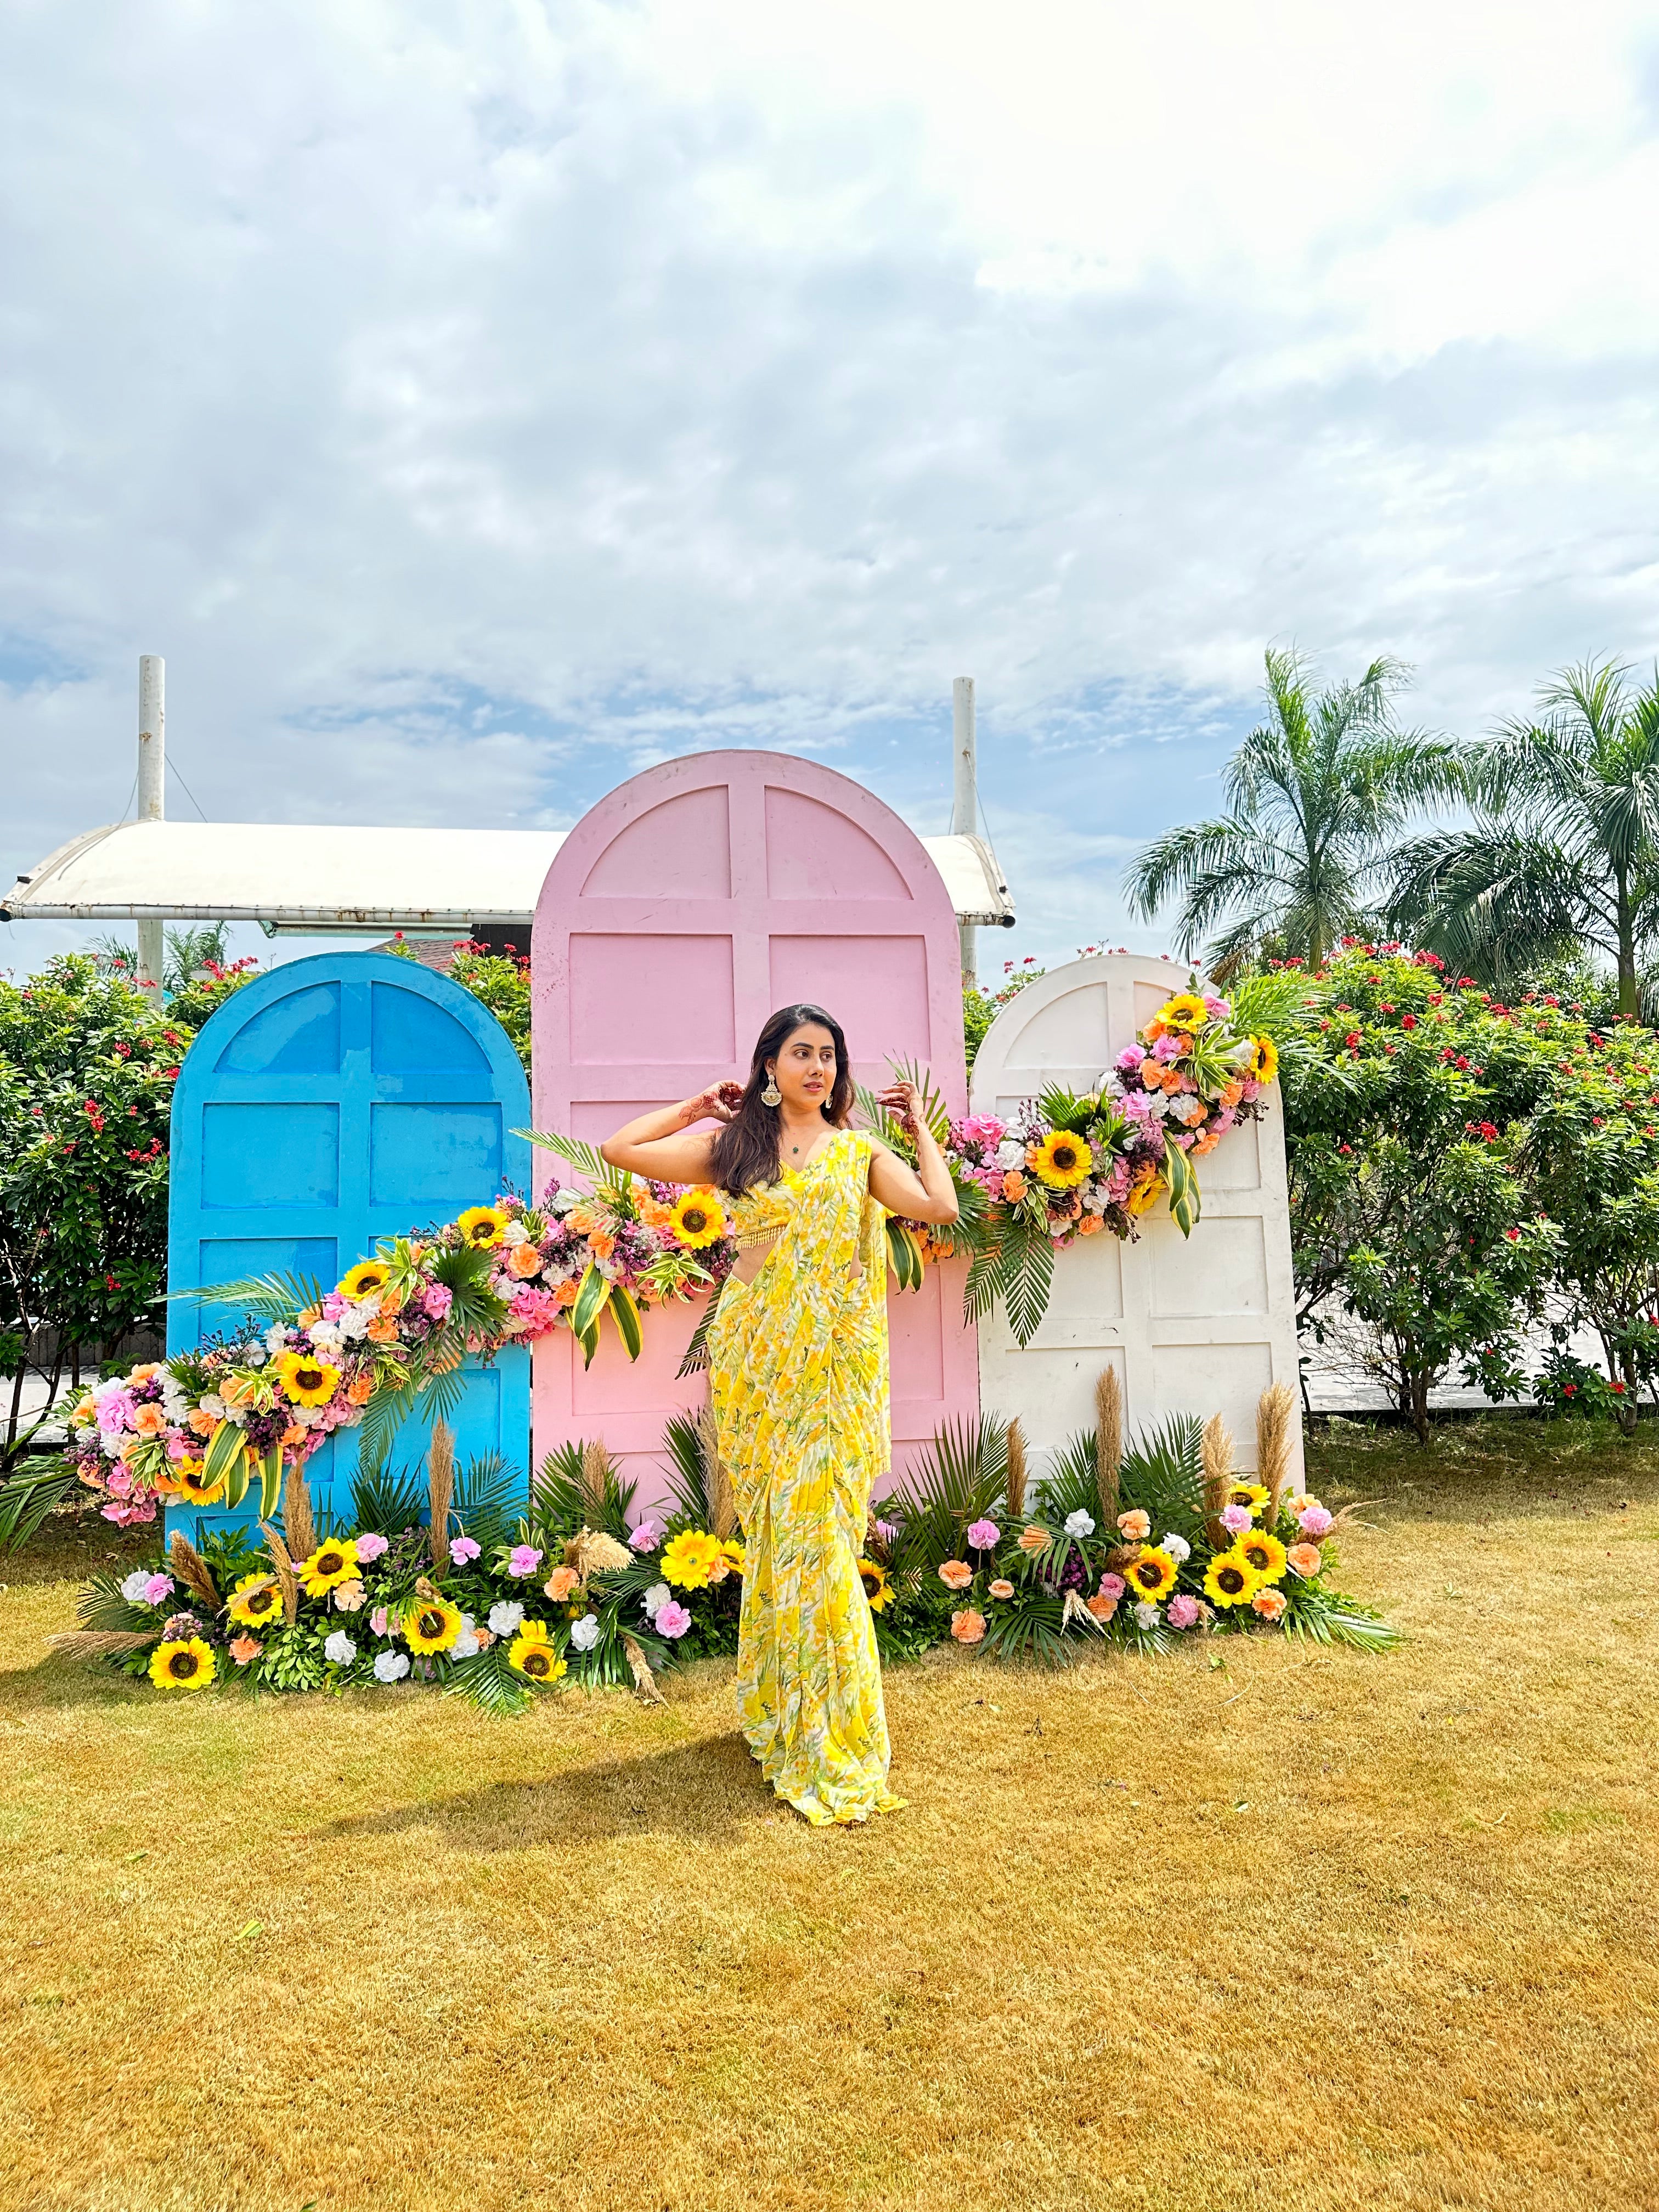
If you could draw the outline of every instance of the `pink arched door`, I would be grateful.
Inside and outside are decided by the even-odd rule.
[[[532,936],[533,1075],[536,1125],[598,1141],[637,1112],[685,1097],[714,1079],[746,1076],[754,1041],[769,1012],[793,1000],[822,1003],[842,1023],[859,1079],[882,1081],[890,1059],[927,1062],[953,1115],[966,1108],[957,928],[950,897],[919,840],[885,805],[851,780],[810,762],[768,752],[727,751],[679,758],[633,777],[592,809],[562,842],[542,890]],[[641,1358],[629,1364],[607,1322],[590,1370],[563,1330],[537,1346],[534,1385],[535,1457],[573,1437],[602,1437],[649,1497],[660,1487],[653,1468],[668,1415],[703,1401],[704,1379],[675,1375],[702,1304],[648,1314]],[[890,1291],[894,1458],[899,1467],[945,1417],[977,1409],[976,1339],[961,1321],[962,1263],[930,1270],[921,1292]]]

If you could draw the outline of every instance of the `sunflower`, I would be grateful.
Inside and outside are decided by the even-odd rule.
[[[684,1530],[669,1543],[662,1555],[659,1570],[666,1581],[683,1589],[692,1589],[705,1587],[713,1580],[715,1565],[723,1560],[723,1549],[720,1539],[699,1530]]]
[[[1149,1209],[1156,1200],[1163,1187],[1163,1178],[1155,1171],[1136,1183],[1132,1189],[1127,1200],[1127,1210],[1132,1217],[1138,1217]]]
[[[497,1206],[484,1206],[467,1209],[459,1215],[457,1224],[465,1242],[474,1249],[489,1249],[499,1244],[509,1218],[504,1210]]]
[[[671,1210],[668,1226],[678,1243],[692,1249],[702,1249],[719,1239],[726,1232],[726,1216],[718,1199],[711,1190],[699,1187],[684,1191]]]
[[[222,1474],[210,1482],[207,1478],[204,1462],[200,1459],[186,1458],[177,1462],[172,1470],[172,1478],[177,1494],[198,1504],[208,1504],[217,1502],[226,1489],[226,1477]]]
[[[326,1364],[313,1353],[284,1352],[275,1363],[276,1379],[285,1395],[295,1404],[308,1407],[325,1405],[331,1400],[340,1379],[340,1370]]]
[[[508,1665],[533,1680],[551,1683],[567,1674],[567,1662],[556,1655],[544,1623],[526,1620],[508,1649]]]
[[[1073,1189],[1087,1179],[1093,1162],[1092,1151],[1087,1141],[1066,1130],[1053,1130],[1039,1145],[1027,1149],[1028,1164],[1042,1182],[1054,1189]]]
[[[404,1638],[412,1652],[428,1654],[446,1650],[459,1638],[462,1628],[462,1616],[458,1607],[441,1598],[421,1599],[404,1617],[401,1626]]]
[[[282,1617],[283,1610],[281,1592],[273,1576],[254,1573],[243,1577],[237,1583],[228,1602],[229,1617],[234,1621],[250,1626],[267,1626]]]
[[[1194,993],[1176,994],[1159,1009],[1157,1018],[1165,1031],[1176,1031],[1189,1034],[1202,1026],[1209,1018],[1203,997]]]
[[[349,1270],[337,1286],[338,1295],[354,1301],[360,1301],[383,1291],[390,1279],[390,1267],[386,1262],[376,1260],[360,1261]]]
[[[198,1690],[214,1681],[217,1668],[211,1646],[198,1637],[187,1639],[163,1641],[152,1655],[148,1669],[151,1681],[162,1689]]]
[[[1259,1586],[1257,1579],[1246,1562],[1238,1553],[1231,1550],[1213,1555],[1206,1575],[1203,1586],[1206,1596],[1216,1606],[1225,1607],[1248,1603]]]
[[[1253,1513],[1267,1504],[1270,1493],[1266,1486],[1255,1483],[1236,1482],[1229,1486],[1224,1502],[1228,1505],[1236,1505],[1248,1507]]]
[[[1174,1586],[1177,1575],[1177,1564],[1171,1555],[1159,1549],[1147,1547],[1126,1569],[1127,1578],[1140,1601],[1156,1602]]]
[[[1269,1083],[1275,1079],[1279,1063],[1277,1047],[1272,1039],[1264,1035],[1250,1038],[1254,1055],[1248,1065],[1248,1073],[1259,1083]]]
[[[859,1571],[872,1613],[879,1612],[891,1603],[894,1595],[887,1572],[878,1562],[862,1557],[858,1563]]]
[[[355,1541],[329,1539],[322,1542],[298,1567],[299,1577],[308,1595],[323,1596],[340,1584],[356,1578],[361,1569]]]
[[[746,1571],[746,1557],[745,1547],[742,1540],[728,1540],[722,1543],[721,1551],[730,1570],[741,1577]]]
[[[1252,1529],[1235,1540],[1232,1548],[1245,1562],[1261,1583],[1270,1583],[1279,1582],[1285,1574],[1288,1556],[1285,1547],[1276,1536],[1266,1531]]]

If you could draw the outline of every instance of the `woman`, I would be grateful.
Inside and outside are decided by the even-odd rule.
[[[950,1175],[908,1082],[895,1082],[881,1100],[917,1143],[918,1174],[872,1133],[847,1127],[854,1087],[842,1030],[823,1009],[795,1004],[772,1015],[757,1042],[747,1085],[719,1082],[692,1098],[631,1121],[601,1148],[609,1164],[655,1180],[714,1185],[725,1195],[742,1251],[708,1329],[712,1396],[720,1455],[730,1472],[746,1545],[737,1690],[743,1730],[774,1790],[814,1824],[855,1821],[902,1804],[886,1787],[890,1758],[873,1624],[858,1566],[872,1483],[890,1465],[884,1210],[913,1219],[948,1224],[958,1210]],[[722,1127],[695,1133],[692,1125],[712,1118]]]

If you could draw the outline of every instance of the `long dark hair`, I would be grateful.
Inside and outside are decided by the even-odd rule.
[[[830,1097],[819,1109],[828,1124],[837,1128],[845,1125],[853,1103],[854,1085],[844,1035],[840,1024],[820,1006],[796,1003],[776,1011],[769,1018],[754,1048],[750,1072],[738,1111],[716,1133],[713,1146],[712,1181],[730,1194],[738,1197],[752,1185],[775,1182],[781,1172],[779,1111],[765,1104],[761,1095],[769,1083],[767,1061],[778,1056],[790,1036],[805,1026],[816,1025],[830,1031],[836,1054],[836,1077]]]

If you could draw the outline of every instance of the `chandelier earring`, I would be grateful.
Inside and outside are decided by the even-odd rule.
[[[769,1107],[775,1108],[781,1103],[781,1094],[776,1085],[775,1073],[769,1072],[767,1085],[761,1095],[763,1103]]]

